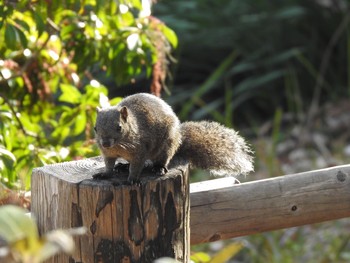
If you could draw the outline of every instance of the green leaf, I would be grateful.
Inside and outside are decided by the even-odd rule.
[[[85,113],[86,112],[79,112],[81,113],[77,115],[75,119],[75,123],[73,133],[73,135],[78,135],[82,133],[86,128],[87,117]]]
[[[64,102],[75,104],[79,103],[82,95],[78,89],[75,86],[67,84],[60,84],[60,88],[61,88],[63,94],[59,97],[59,101]]]
[[[137,8],[137,9],[141,10],[142,6],[142,4],[140,0],[130,0],[130,2],[129,2],[133,8]]]
[[[207,253],[202,252],[198,252],[194,254],[190,257],[192,261],[197,262],[203,263],[208,262],[210,262],[211,258]]]
[[[161,26],[161,30],[162,32],[169,42],[173,47],[173,48],[177,48],[178,44],[178,39],[176,33],[171,29],[165,25],[164,24]]]
[[[30,28],[27,22],[23,20],[17,19],[15,19],[15,22],[22,28],[26,31],[29,32]]]
[[[17,28],[14,29],[16,30],[18,37],[19,35],[19,39],[21,44],[23,48],[26,48],[28,43],[28,41],[25,35],[21,29]]]
[[[85,93],[82,100],[86,105],[90,105],[95,107],[95,106],[99,105],[99,99],[101,95],[100,94],[107,96],[108,92],[107,88],[101,84],[97,87],[93,86],[89,84],[90,85],[85,86]]]
[[[15,26],[14,26],[11,24],[6,24],[5,33],[5,42],[8,48],[15,50],[17,46],[17,34]]]
[[[16,158],[14,154],[6,149],[1,147],[0,148],[0,157],[3,156],[4,156],[9,159],[10,159],[14,162],[16,162]]]
[[[27,46],[28,41],[25,35],[21,29],[11,24],[7,24],[5,30],[5,42],[8,47],[13,50],[17,49],[20,47],[19,44],[24,48],[28,47]]]
[[[67,39],[71,38],[71,33],[75,31],[73,30],[77,30],[75,29],[77,28],[75,24],[70,24],[70,25],[63,27],[60,33],[60,35],[63,40],[67,40]]]
[[[32,120],[31,115],[26,113],[27,112],[23,112],[19,117],[22,124],[25,129],[30,131],[34,133],[39,133],[42,129],[41,125],[37,122]]]
[[[40,37],[44,31],[45,29],[45,24],[41,16],[36,12],[34,12],[34,18],[38,32],[38,37]]]
[[[117,105],[119,102],[120,104],[120,102],[122,99],[122,97],[116,97],[112,99],[108,102],[113,106],[113,105]]]
[[[4,8],[5,10],[5,6],[4,5],[0,5],[0,16],[3,20],[4,19],[3,16],[5,15]]]

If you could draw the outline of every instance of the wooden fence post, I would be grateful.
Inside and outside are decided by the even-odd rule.
[[[93,158],[80,161],[57,164],[34,169],[32,176],[32,213],[38,222],[39,229],[41,233],[54,229],[84,226],[89,230],[85,236],[75,237],[76,247],[74,254],[70,256],[60,254],[48,262],[80,262],[84,263],[95,262],[138,262],[146,263],[162,257],[171,257],[181,262],[188,262],[189,254],[189,196],[188,173],[187,167],[183,166],[171,169],[165,177],[153,177],[149,174],[143,176],[139,185],[125,185],[126,174],[107,180],[92,180],[92,175],[103,169],[104,164],[100,158]]]

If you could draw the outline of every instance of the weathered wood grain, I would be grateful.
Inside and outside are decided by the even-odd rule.
[[[191,244],[195,244],[253,234],[268,231],[338,219],[350,216],[350,164],[326,169],[285,176],[235,185],[233,178],[225,178],[190,185],[191,195],[190,199],[191,205]]]
[[[246,183],[236,185],[234,178],[224,178],[192,184],[190,197],[191,215],[191,244],[195,244],[253,234],[268,231],[338,219],[350,216],[350,165],[344,165],[330,168]],[[99,158],[93,158],[79,161],[75,165],[65,164],[44,167],[34,171],[33,176],[39,183],[32,183],[32,207],[49,207],[45,209],[40,208],[39,225],[44,225],[44,231],[64,226],[65,221],[71,222],[71,227],[80,226],[87,222],[91,232],[98,228],[107,236],[111,233],[115,237],[121,238],[126,235],[123,231],[128,231],[122,222],[105,226],[100,223],[107,220],[101,218],[121,217],[125,211],[121,208],[133,198],[144,203],[137,209],[126,213],[124,217],[138,218],[138,211],[147,209],[148,213],[144,220],[149,226],[153,225],[157,218],[157,209],[151,205],[158,202],[159,195],[145,196],[140,193],[133,197],[130,189],[121,187],[121,191],[114,192],[113,198],[119,202],[112,202],[105,204],[99,200],[109,200],[111,191],[118,183],[117,179],[107,184],[103,181],[99,181],[99,191],[93,192],[89,178],[104,166]],[[97,239],[81,238],[77,239],[78,246],[95,248],[98,243]],[[143,233],[148,238],[153,238],[156,234],[155,228],[147,227]],[[86,218],[87,213],[97,215],[102,219],[94,224],[92,219]],[[80,257],[93,257],[94,248],[90,250]],[[82,211],[81,207],[93,204],[90,211]],[[63,183],[55,178],[58,173],[62,180],[70,183]],[[75,183],[80,186],[77,190],[73,191],[68,187],[75,187]],[[135,240],[137,239],[137,228],[134,228]],[[184,222],[189,218],[182,214]],[[150,184],[151,190],[155,187]],[[48,209],[56,206],[57,209]]]
[[[100,171],[104,166],[103,162],[99,157],[78,161],[46,166],[41,168],[34,169],[32,176],[32,214],[36,217],[40,231],[44,232],[54,229],[84,226],[88,228],[88,232],[85,236],[75,237],[76,245],[75,253],[71,256],[60,255],[47,262],[151,262],[157,258],[166,256],[175,258],[180,262],[187,262],[189,250],[189,189],[186,166],[173,169],[164,177],[154,177],[150,174],[144,174],[139,185],[126,185],[127,173],[111,179],[105,180],[93,180],[92,175]]]

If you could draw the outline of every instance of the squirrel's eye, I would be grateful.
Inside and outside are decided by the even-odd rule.
[[[122,128],[121,125],[117,125],[117,130],[118,132],[121,131]]]

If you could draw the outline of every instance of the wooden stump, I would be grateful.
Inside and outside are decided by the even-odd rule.
[[[92,175],[100,171],[105,166],[101,158],[91,158],[86,160],[57,164],[34,169],[32,176],[32,213],[37,220],[40,232],[43,233],[55,229],[85,226],[88,230],[87,235],[75,237],[76,248],[74,254],[70,256],[60,254],[48,262],[56,262],[150,262],[161,257],[171,257],[181,262],[187,262],[189,255],[189,191],[187,167],[183,166],[171,169],[165,177],[155,177],[148,174],[142,177],[139,185],[126,185],[127,172],[112,179],[104,180],[93,180]]]

